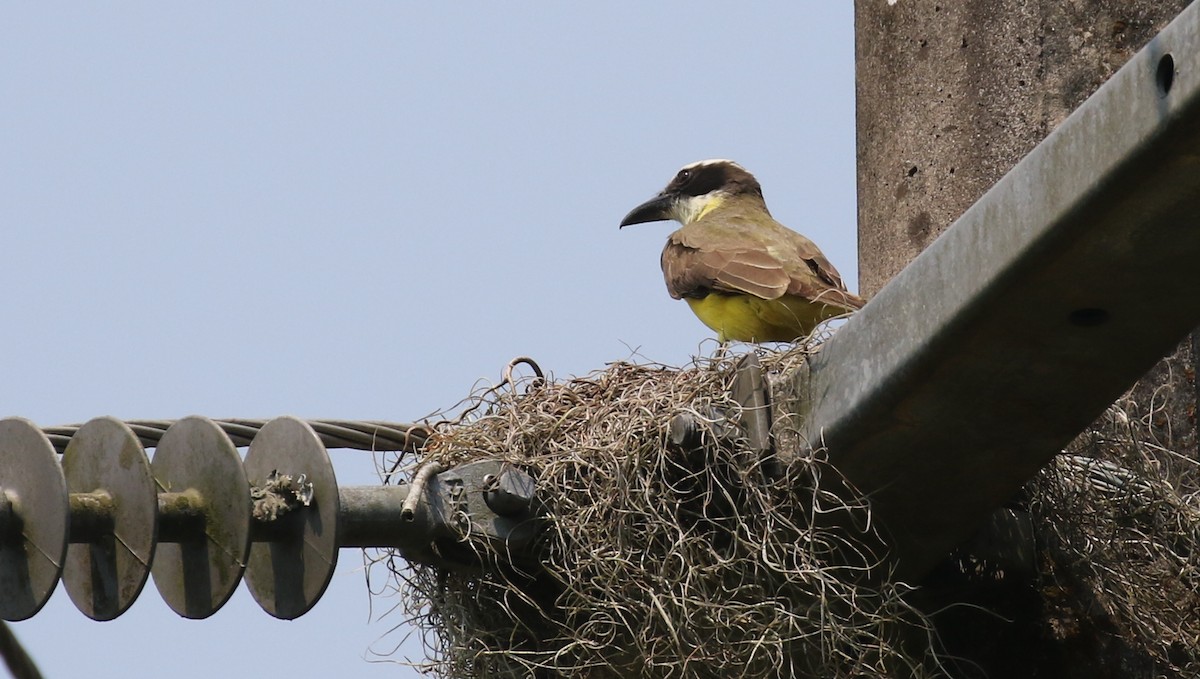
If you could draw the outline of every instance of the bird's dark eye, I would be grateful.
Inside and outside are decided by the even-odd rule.
[[[680,183],[684,183],[690,179],[692,174],[690,169],[683,169],[678,172],[676,179],[676,182]]]

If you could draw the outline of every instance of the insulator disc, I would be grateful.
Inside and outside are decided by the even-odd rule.
[[[58,582],[67,549],[67,533],[69,510],[67,489],[54,448],[44,433],[31,422],[22,418],[0,419],[0,494],[0,511],[6,515],[0,517],[0,619],[12,621],[24,620],[38,612],[49,598]]]
[[[111,528],[83,543],[84,536],[77,534],[71,537],[63,574],[64,585],[77,608],[92,619],[111,620],[122,614],[138,596],[148,577],[157,537],[158,515],[157,494],[146,453],[135,434],[125,423],[109,416],[90,420],[73,435],[64,452],[62,462],[68,491],[72,494],[108,494],[111,506]]]
[[[152,570],[155,584],[164,600],[179,615],[194,619],[207,618],[228,602],[241,578],[249,552],[251,511],[250,488],[238,451],[228,435],[209,418],[189,417],[172,424],[158,444],[151,465],[152,473],[160,493],[184,493],[202,508],[202,520],[187,526],[189,532],[177,542],[167,542],[165,535],[158,545]]]
[[[313,486],[310,505],[297,507],[280,520],[282,530],[271,542],[253,542],[245,577],[247,586],[260,606],[271,615],[283,619],[293,619],[309,611],[324,592],[333,574],[337,562],[339,498],[334,470],[327,452],[317,435],[307,423],[293,417],[281,417],[268,422],[251,442],[245,462],[246,473],[252,487],[260,487],[275,472],[297,479],[302,475]]]

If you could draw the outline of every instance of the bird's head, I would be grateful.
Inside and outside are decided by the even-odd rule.
[[[695,221],[731,197],[743,195],[754,195],[761,201],[762,195],[761,187],[753,175],[733,161],[721,159],[700,161],[684,166],[658,195],[631,210],[620,223],[620,227],[641,223],[672,219],[686,225]]]

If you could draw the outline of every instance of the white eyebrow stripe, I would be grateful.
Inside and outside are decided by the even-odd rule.
[[[725,164],[746,171],[741,165],[733,161],[726,159],[708,159],[694,162],[685,166],[680,169],[693,169],[697,167],[710,165]]]

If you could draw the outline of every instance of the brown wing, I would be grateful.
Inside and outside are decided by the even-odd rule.
[[[711,290],[748,294],[767,299],[776,299],[786,294],[823,302],[830,305],[850,309],[860,308],[864,301],[847,291],[838,272],[811,240],[771,220],[767,223],[742,216],[735,210],[723,210],[720,221],[703,219],[682,228],[670,236],[662,254],[662,268],[669,293],[675,298],[702,296]]]
[[[766,299],[776,299],[789,291],[789,276],[780,262],[764,250],[696,248],[684,243],[677,232],[669,238],[662,254],[661,263],[669,294],[675,299],[702,296],[713,290],[725,292],[750,294]]]
[[[798,233],[788,230],[784,236],[796,253],[787,293],[849,310],[861,308],[865,303],[861,298],[847,291],[840,274],[813,242]]]

